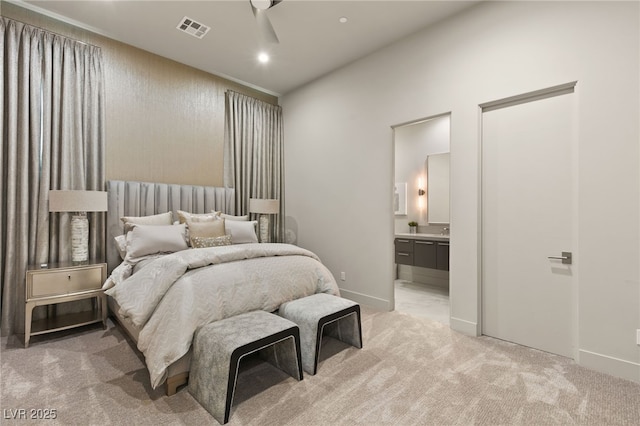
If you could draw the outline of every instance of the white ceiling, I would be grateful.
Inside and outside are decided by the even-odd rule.
[[[269,43],[262,39],[248,0],[211,1],[87,0],[60,1],[56,0],[7,0],[14,3],[159,55],[276,95],[282,95],[304,84],[477,3],[477,1],[390,1],[341,1],[287,0],[266,11],[281,43]],[[202,40],[179,31],[175,28],[185,15],[212,28]],[[259,64],[256,58],[260,51],[266,51],[272,57],[267,64]],[[340,17],[348,17],[348,22],[343,24],[338,21]]]

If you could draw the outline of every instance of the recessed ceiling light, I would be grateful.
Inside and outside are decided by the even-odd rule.
[[[269,55],[263,52],[258,55],[258,61],[261,63],[267,63],[269,60]]]
[[[344,23],[348,22],[348,18],[343,16],[344,17],[340,17],[339,20],[340,23]]]

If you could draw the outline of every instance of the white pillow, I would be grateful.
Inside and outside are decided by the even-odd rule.
[[[130,261],[145,256],[158,253],[171,253],[187,249],[186,237],[186,225],[182,224],[180,225],[135,225],[131,231],[127,234],[126,255],[126,260]]]
[[[170,211],[168,212],[154,215],[137,217],[121,217],[121,220],[124,224],[124,230],[125,234],[130,231],[133,227],[133,225],[172,225],[172,212]]]
[[[230,215],[223,213],[218,214],[223,218],[228,220],[243,221],[247,221],[249,220],[249,216],[248,215],[238,216]]]
[[[126,235],[119,235],[115,237],[114,238],[116,245],[116,247],[119,253],[120,257],[124,260],[126,256]]]
[[[231,235],[233,244],[250,243],[257,243],[258,240],[255,229],[258,221],[227,220],[229,221],[225,221],[225,231],[227,235]]]

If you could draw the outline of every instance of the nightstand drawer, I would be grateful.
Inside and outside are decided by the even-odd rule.
[[[85,269],[77,269],[62,271],[49,271],[45,273],[32,273],[31,294],[26,296],[29,298],[33,298],[50,296],[55,295],[64,295],[70,293],[100,289],[102,285],[102,276],[103,270],[99,266]]]

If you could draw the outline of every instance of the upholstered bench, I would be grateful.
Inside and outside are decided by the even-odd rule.
[[[197,331],[193,343],[193,352],[189,380],[189,391],[193,396],[219,423],[224,424],[228,422],[236,384],[240,359],[259,350],[262,357],[298,380],[302,380],[299,328],[296,324],[279,316],[263,311],[254,311],[207,324]]]
[[[360,307],[356,302],[328,294],[319,293],[310,296],[284,303],[279,309],[278,314],[283,317],[297,324],[300,328],[302,356],[302,365],[305,372],[315,376],[319,357],[323,333],[326,325],[328,335],[358,348],[362,348],[361,318]]]

